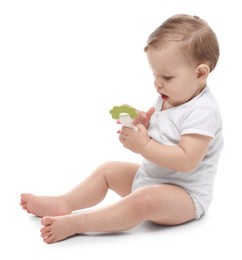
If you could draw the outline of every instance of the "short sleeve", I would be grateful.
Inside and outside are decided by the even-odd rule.
[[[221,119],[220,113],[217,107],[214,105],[196,104],[196,105],[187,110],[182,117],[181,126],[181,135],[190,134],[199,134],[212,137],[213,138],[215,138],[216,134],[220,129],[222,124]]]

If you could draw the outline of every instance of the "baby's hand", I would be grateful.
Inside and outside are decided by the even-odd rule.
[[[135,153],[142,154],[142,153],[145,148],[145,147],[150,140],[147,129],[141,124],[137,125],[137,131],[134,131],[127,127],[123,126],[121,131],[119,137],[120,142],[124,145],[124,147],[130,150]]]
[[[138,113],[138,115],[134,118],[133,123],[134,125],[141,124],[145,126],[145,128],[148,128],[149,123],[151,118],[155,111],[155,108],[153,107],[151,107],[147,112],[143,111],[137,111]]]

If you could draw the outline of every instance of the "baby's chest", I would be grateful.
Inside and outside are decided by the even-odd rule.
[[[181,131],[180,126],[179,119],[178,117],[174,117],[170,115],[162,115],[162,113],[155,113],[152,117],[149,126],[148,131],[151,138],[160,143],[166,145],[176,145],[179,143]]]

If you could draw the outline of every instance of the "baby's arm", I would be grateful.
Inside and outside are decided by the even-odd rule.
[[[203,159],[207,152],[211,139],[211,137],[202,135],[194,134],[189,134],[181,136],[178,146],[173,146],[163,145],[151,139],[145,146],[141,154],[145,158],[161,166],[178,171],[184,172],[188,172],[194,170],[202,159]]]
[[[149,138],[148,133],[146,129],[143,125],[137,125],[139,131],[133,131],[127,128],[122,128],[120,136],[120,140],[126,148],[134,152],[142,155],[143,157],[152,162],[163,167],[171,169],[182,172],[186,172],[194,170],[203,158],[207,152],[211,137],[197,134],[192,134],[182,135],[179,144],[174,146],[164,145],[161,144],[152,139]]]

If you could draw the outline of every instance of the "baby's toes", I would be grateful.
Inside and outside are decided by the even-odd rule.
[[[41,224],[44,226],[49,226],[53,223],[53,219],[49,217],[43,217],[41,220]]]
[[[50,235],[50,236],[43,239],[43,241],[50,244],[51,243],[56,242],[54,241],[55,239],[54,235]]]

